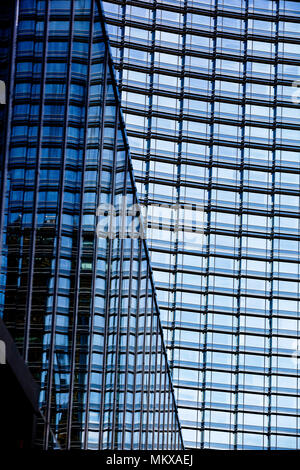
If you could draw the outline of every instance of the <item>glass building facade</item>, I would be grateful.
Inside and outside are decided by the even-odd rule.
[[[166,0],[152,1],[108,0],[103,2],[122,101],[137,187],[150,230],[149,247],[165,339],[185,445],[189,447],[229,449],[300,449],[298,340],[299,336],[299,240],[300,115],[297,88],[300,73],[299,2],[280,0]],[[177,237],[172,220],[165,220],[158,231],[158,221],[149,208],[153,203],[178,204],[186,208],[198,203],[204,207],[203,234],[201,243],[191,244]]]
[[[130,209],[137,201],[136,190],[110,53],[102,16],[100,2],[92,0],[18,0],[5,7],[1,4],[1,58],[7,89],[7,105],[1,109],[5,126],[1,149],[1,204],[0,313],[40,388],[39,404],[46,421],[39,424],[36,443],[46,449],[54,447],[92,449],[182,449],[182,438],[163,338],[160,318],[146,243],[143,237],[121,236],[123,225],[136,223],[139,230],[143,225],[137,210],[122,210],[120,203],[125,198]],[[107,221],[113,216],[116,221],[113,233]]]

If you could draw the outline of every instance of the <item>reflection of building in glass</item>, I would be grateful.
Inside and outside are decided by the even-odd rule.
[[[58,1],[16,0],[3,25],[12,44],[11,67],[5,78],[11,93],[6,108],[7,124],[1,153],[2,201],[0,301],[0,313],[40,388],[39,404],[47,424],[41,421],[37,433],[37,443],[47,448],[52,446],[51,429],[61,448],[181,449],[182,445],[180,429],[161,329],[159,315],[145,240],[140,239],[100,238],[96,237],[96,208],[102,204],[116,204],[124,194],[132,204],[136,203],[136,192],[112,66],[98,1],[90,0]],[[8,56],[4,46],[1,50],[5,62]]]
[[[203,204],[205,211],[203,243],[190,247],[178,242],[167,226],[162,238],[150,214],[149,219],[153,232],[148,241],[167,348],[185,444],[190,447],[235,448],[299,448],[299,369],[293,353],[299,333],[299,144],[300,132],[299,91],[291,85],[300,76],[299,2],[280,0],[195,0],[131,1],[108,0],[103,2],[114,59],[122,94],[122,102],[140,200],[145,205],[156,203]]]

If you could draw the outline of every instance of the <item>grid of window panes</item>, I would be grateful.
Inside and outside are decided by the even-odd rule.
[[[12,114],[6,129],[9,142],[4,158],[7,166],[7,181],[4,194],[5,213],[1,251],[1,284],[0,313],[14,338],[40,387],[40,406],[46,420],[38,425],[37,444],[46,448],[51,447],[51,429],[60,448],[111,449],[180,449],[182,445],[180,429],[163,339],[146,244],[143,239],[97,237],[96,225],[101,216],[97,206],[116,203],[125,194],[129,202],[136,203],[136,192],[112,66],[102,21],[99,2],[92,0],[21,0],[17,2],[17,14],[12,45],[16,55],[12,70],[11,100],[8,111]]]
[[[299,330],[299,183],[300,121],[298,83],[300,76],[299,2],[280,0],[188,0],[132,1],[105,0],[103,4],[122,97],[122,102],[140,200],[146,207],[153,203],[181,204],[186,207],[196,203],[205,206],[204,236],[198,246],[191,247],[177,242],[176,236],[166,223],[164,237],[157,228],[156,221],[149,216],[148,223],[154,229],[148,242],[175,391],[186,446],[224,449],[299,448],[299,375],[297,353]]]

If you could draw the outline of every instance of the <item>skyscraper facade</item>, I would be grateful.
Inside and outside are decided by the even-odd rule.
[[[182,439],[160,321],[160,317],[146,243],[142,235],[142,223],[137,204],[136,190],[117,88],[99,0],[17,0],[5,6],[1,5],[1,63],[5,66],[2,77],[6,85],[6,104],[2,110],[4,130],[1,145],[0,314],[40,388],[39,405],[44,418],[38,425],[36,444],[44,448],[117,449],[182,449]]]
[[[282,0],[170,0],[152,1],[108,0],[103,2],[122,101],[137,186],[149,228],[148,242],[166,344],[185,445],[189,447],[231,449],[295,449],[300,447],[299,424],[299,231],[300,121],[298,83],[300,75],[299,2]],[[152,204],[179,205],[187,209],[195,205],[201,205],[204,211],[202,237],[190,244],[188,234],[180,239],[174,229],[176,221],[166,216],[162,223],[151,209]]]

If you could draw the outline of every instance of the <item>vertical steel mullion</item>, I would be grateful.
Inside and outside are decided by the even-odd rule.
[[[164,433],[165,425],[165,417],[164,406],[165,394],[164,387],[162,387],[162,385],[165,375],[164,377],[163,370],[163,359],[164,359],[162,354],[160,354],[160,385],[159,406],[159,429],[160,433],[162,436],[162,444],[161,449],[164,450],[165,446],[165,431]]]
[[[157,419],[158,441],[158,450],[161,450],[163,447],[163,433],[161,433],[161,412],[162,394],[162,390],[161,386],[162,376],[161,369],[162,357],[163,357],[159,352],[158,345],[159,347],[159,334],[157,329],[156,336],[156,340],[157,344],[156,349],[156,353],[158,372],[159,385],[157,405],[157,412],[158,414]]]
[[[167,377],[165,371],[165,361],[163,357],[162,359],[162,374],[164,382],[163,393],[163,411],[162,409],[163,415],[163,426],[164,446],[164,450],[168,450],[168,435],[167,431],[169,424],[169,415],[167,397]]]
[[[131,446],[134,450],[134,445],[135,423],[135,406],[137,389],[136,380],[137,371],[138,355],[138,341],[139,333],[138,329],[139,325],[139,319],[140,305],[139,301],[140,295],[140,286],[141,266],[142,262],[141,249],[141,245],[140,240],[137,240],[138,248],[138,266],[137,270],[138,274],[137,283],[137,300],[136,321],[135,344],[136,351],[134,359],[134,373],[133,400],[133,404],[132,427],[133,429]],[[133,244],[134,244],[134,239]]]
[[[210,242],[211,220],[211,186],[212,178],[213,156],[214,123],[215,82],[216,64],[216,54],[217,32],[217,18],[218,0],[215,0],[215,14],[213,18],[214,24],[213,49],[212,70],[212,94],[211,111],[210,134],[210,140],[209,157],[210,161],[209,166],[208,201],[207,224],[207,250],[206,255],[207,259],[206,278],[206,292],[205,315],[203,332],[204,330],[203,351],[203,393],[202,402],[201,439],[201,448],[204,449],[205,416],[206,384],[206,374],[207,366],[206,362],[207,358],[207,327],[208,305],[208,294],[209,270],[210,266],[209,262],[210,256]]]
[[[183,129],[184,111],[184,82],[185,78],[184,74],[185,68],[186,35],[187,19],[187,0],[184,0],[183,28],[182,37],[182,51],[181,60],[180,83],[180,108],[179,110],[180,116],[178,132],[178,150],[177,171],[176,192],[177,190],[176,199],[176,203],[178,208],[177,213],[177,217],[175,222],[176,226],[179,231],[180,210],[181,196],[180,198],[181,188],[180,184],[181,180],[182,150]],[[178,238],[178,233],[175,232],[174,255],[175,258],[174,263],[174,283],[172,287],[174,291],[174,296],[171,311],[173,313],[171,335],[172,336],[171,343],[171,348],[170,371],[172,376],[173,362],[174,364],[176,320],[176,306],[178,297],[182,296],[179,291],[177,295],[178,269],[178,253],[179,249]],[[186,189],[183,186],[183,191]]]
[[[272,385],[273,345],[273,307],[274,301],[273,297],[274,293],[274,247],[275,225],[275,200],[276,178],[276,151],[277,125],[278,88],[278,65],[279,25],[280,2],[276,0],[276,30],[275,53],[275,78],[274,95],[273,132],[272,139],[273,137],[272,150],[272,204],[271,209],[272,213],[271,224],[272,222],[271,233],[271,257],[270,280],[270,300],[268,324],[269,336],[269,366],[268,389],[268,394],[267,398],[268,402],[267,429],[267,451],[272,448],[271,436],[272,438],[272,422],[271,418],[272,406]],[[277,433],[276,435],[276,441],[277,439]]]
[[[17,42],[17,35],[19,12],[19,0],[14,0],[14,12],[12,20],[13,24],[12,35],[11,54],[9,70],[9,86],[7,90],[7,99],[6,122],[6,133],[3,156],[2,177],[1,191],[0,196],[1,200],[0,213],[0,270],[2,269],[3,245],[3,238],[5,214],[6,198],[6,190],[8,170],[9,152],[10,148],[11,128],[13,109],[14,89],[15,77]]]
[[[99,440],[100,444],[103,431],[103,426],[105,402],[105,391],[106,381],[107,365],[106,363],[107,359],[108,333],[110,310],[111,288],[111,275],[112,253],[114,248],[113,241],[110,237],[107,243],[108,243],[107,260],[107,277],[106,294],[105,317],[104,340],[103,367],[102,392],[101,397],[100,425]],[[117,100],[115,103],[116,108],[115,112],[113,154],[113,162],[112,173],[111,182],[112,180],[111,189],[111,204],[114,205],[115,188],[116,166],[117,140],[119,116],[119,104]],[[107,66],[110,68],[107,70],[111,71],[111,59],[109,56],[108,59]],[[106,102],[105,107],[106,109]]]
[[[157,345],[158,344],[157,337],[157,329],[156,327],[155,338],[155,372],[154,376],[153,397],[153,423],[152,430],[153,434],[152,449],[155,450],[155,443],[154,438],[156,430],[156,425],[155,420],[156,416],[157,396],[157,389],[156,391],[157,386],[158,364],[158,359],[157,361],[158,356]],[[152,317],[155,316],[157,322],[156,312],[155,309],[154,300],[152,296],[153,303],[152,301]],[[157,431],[157,438],[158,440],[156,444],[157,450],[159,447],[159,434]]]
[[[153,293],[151,296],[151,309],[150,330],[150,334],[149,355],[149,378],[148,389],[147,406],[148,410],[147,413],[146,428],[148,431],[149,427],[149,415],[151,412],[150,406],[151,404],[151,379],[152,375],[151,371],[152,363],[152,341],[153,319],[153,310],[154,302]],[[150,277],[149,279],[150,274],[148,268],[147,273],[146,281],[147,287],[150,282]],[[148,438],[149,432],[147,432],[146,435],[146,450],[148,447]],[[153,445],[154,432],[152,435],[152,447]]]
[[[119,356],[120,344],[119,344],[121,339],[120,334],[120,319],[121,321],[120,307],[122,303],[122,282],[123,278],[122,274],[123,252],[123,240],[120,240],[120,246],[121,244],[120,252],[121,250],[119,263],[120,267],[119,276],[119,285],[118,292],[119,296],[118,299],[117,320],[116,318],[117,324],[116,333],[114,333],[116,339],[115,344],[116,349],[115,352],[116,363],[115,364],[115,381],[113,393],[113,399],[112,422],[112,439],[111,448],[115,450],[115,446],[118,446],[118,439],[116,439],[116,433],[118,433],[118,428],[117,424],[118,420],[118,415],[117,406],[117,398],[119,391],[117,390],[119,386],[118,383],[119,374],[121,373],[120,368]],[[122,432],[124,434],[124,421],[123,419]]]
[[[127,403],[128,385],[129,358],[131,356],[129,355],[130,345],[130,330],[131,316],[132,316],[130,307],[131,303],[132,293],[132,276],[133,254],[133,241],[134,240],[130,239],[130,256],[129,279],[128,301],[127,318],[127,324],[128,332],[126,340],[126,352],[125,375],[124,393],[125,415],[126,418]],[[122,449],[126,448],[125,447],[125,432],[123,432],[122,441]],[[132,442],[131,438],[131,450],[133,449]],[[132,408],[132,413],[134,416],[134,411]],[[132,428],[132,436],[133,434],[133,426]],[[127,152],[126,154],[127,158],[128,158]]]
[[[156,6],[157,0],[152,0],[153,3],[152,8],[152,22],[154,26],[151,32],[151,46],[150,59],[151,63],[150,68],[149,98],[149,105],[147,113],[147,132],[146,136],[144,140],[146,139],[146,147],[145,170],[145,189],[143,197],[144,206],[146,209],[147,225],[148,223],[148,212],[149,190],[149,178],[151,155],[151,144],[152,124],[153,102],[153,86],[154,64],[155,54],[154,50],[155,44]]]
[[[52,314],[50,343],[48,365],[48,375],[46,395],[46,410],[45,414],[46,424],[44,436],[44,446],[45,450],[48,450],[49,443],[51,412],[52,390],[54,371],[53,372],[54,363],[55,337],[57,306],[57,301],[59,285],[58,279],[59,277],[59,265],[61,254],[61,237],[62,229],[63,209],[64,199],[65,177],[66,156],[68,128],[68,107],[70,99],[71,58],[72,54],[73,17],[73,1],[71,7],[71,25],[69,32],[68,65],[65,109],[64,122],[65,123],[63,141],[64,146],[62,155],[60,181],[60,187],[58,208],[59,210],[57,222],[56,249],[54,278]],[[47,64],[47,56],[45,52],[44,59]],[[47,2],[48,8],[48,15],[49,13],[49,2]],[[49,25],[49,16],[48,18],[48,27]]]
[[[120,238],[120,259],[119,263],[120,267],[119,280],[119,287],[118,292],[119,296],[118,303],[117,322],[116,340],[116,373],[117,373],[119,365],[118,357],[120,353],[119,352],[121,337],[120,331],[121,323],[122,300],[123,296],[122,292],[123,274],[124,245],[123,238]],[[112,419],[112,423],[115,428],[115,432],[113,432],[112,433],[112,448],[116,447],[115,446],[115,433],[119,431],[116,430],[117,410],[117,382],[116,380],[114,391],[113,408]],[[127,151],[125,154],[124,177],[124,196],[126,201],[127,191],[126,179],[127,173]],[[122,237],[123,233],[124,209],[127,210],[124,206],[124,200],[122,201],[121,216],[121,224],[119,228],[119,236]],[[120,122],[119,115],[120,111],[119,104],[116,108],[117,114],[117,133],[119,130]],[[125,433],[125,419],[124,421],[125,414],[124,412],[126,407],[125,404],[125,399],[124,402],[123,418],[122,431],[122,437]],[[118,149],[116,149],[116,154],[117,156]],[[125,388],[124,390],[124,398],[125,396]],[[126,357],[128,353],[126,350]],[[120,358],[122,357],[120,354]],[[119,219],[120,221],[120,214]],[[122,441],[123,443],[123,436]]]
[[[172,400],[171,401],[171,396],[170,394],[171,408],[171,426],[169,428],[169,434],[171,441],[170,446],[173,451],[174,449],[174,414],[174,404]]]
[[[237,291],[236,338],[236,342],[234,354],[236,356],[235,373],[234,394],[235,392],[234,400],[235,400],[233,409],[233,440],[232,445],[234,450],[236,450],[238,445],[238,405],[239,383],[240,347],[240,325],[241,303],[240,299],[241,295],[241,277],[242,263],[241,259],[242,255],[242,248],[243,210],[244,199],[243,197],[244,191],[244,176],[245,140],[246,98],[247,61],[247,55],[248,51],[247,47],[248,33],[248,0],[246,0],[245,15],[244,27],[245,29],[245,37],[243,46],[244,50],[243,75],[243,79],[242,86],[243,90],[242,113],[241,143],[241,160],[239,190],[240,197],[239,204],[239,214],[240,219],[239,224],[239,232],[240,236],[238,242],[239,248],[238,257],[238,268]],[[230,413],[232,410],[230,406]],[[230,418],[230,424],[231,422],[231,416]]]
[[[84,187],[84,178],[86,166],[87,133],[88,121],[89,98],[90,78],[91,54],[91,46],[92,34],[90,31],[90,39],[88,65],[87,88],[85,104],[85,121],[84,126],[85,130],[84,135],[84,140],[82,162],[82,174],[80,194],[80,209],[78,229],[77,254],[77,258],[74,287],[74,301],[73,314],[72,337],[71,347],[70,370],[69,399],[68,403],[67,422],[67,440],[66,447],[69,451],[72,445],[71,438],[72,419],[74,399],[75,364],[76,360],[76,341],[78,322],[79,295],[80,291],[80,276],[82,247],[82,229],[83,209]],[[75,12],[73,3],[72,1],[71,14],[71,19],[72,28],[73,30]],[[71,84],[71,72],[68,78],[68,88]],[[70,52],[69,68],[71,66],[72,56]],[[91,24],[91,32],[93,28],[93,21]],[[66,141],[64,145],[68,145]]]
[[[145,328],[144,333],[143,352],[142,354],[143,356],[144,361],[146,356],[146,352],[147,330],[147,322],[148,294],[148,283],[146,282],[145,304],[144,318],[144,322]],[[142,418],[140,424],[140,442],[142,442],[143,432],[143,423],[144,409],[143,411],[144,405],[144,385],[145,371],[144,369],[142,376],[142,389],[141,402]],[[141,241],[140,242],[142,254],[142,264],[145,259],[143,255],[143,245]],[[148,266],[147,264],[146,276],[146,280],[147,282],[148,274]],[[146,447],[146,441],[145,444],[141,444]]]
[[[165,430],[166,438],[166,446],[167,444],[166,450],[170,450],[170,441],[169,437],[170,421],[170,402],[169,383],[169,378],[167,381],[166,371],[165,373],[165,407],[164,411],[166,414],[166,416],[167,426]],[[165,365],[165,369],[167,367],[166,363]]]
[[[41,80],[40,99],[39,126],[37,140],[37,149],[35,171],[35,188],[33,200],[32,223],[32,227],[29,257],[28,276],[27,292],[26,309],[24,331],[23,353],[24,361],[28,362],[29,337],[30,335],[30,318],[32,305],[33,283],[33,275],[34,267],[36,242],[37,220],[38,198],[40,175],[40,163],[43,120],[45,83],[47,59],[48,41],[49,9],[49,2],[47,2],[44,17],[44,27],[43,63]]]
[[[120,5],[121,13],[121,36],[120,41],[121,39],[121,44],[124,45],[125,41],[125,30],[126,10],[126,1],[125,1]],[[122,89],[123,76],[124,60],[124,47],[120,48],[119,66],[118,75],[119,73],[118,81],[120,92]]]

